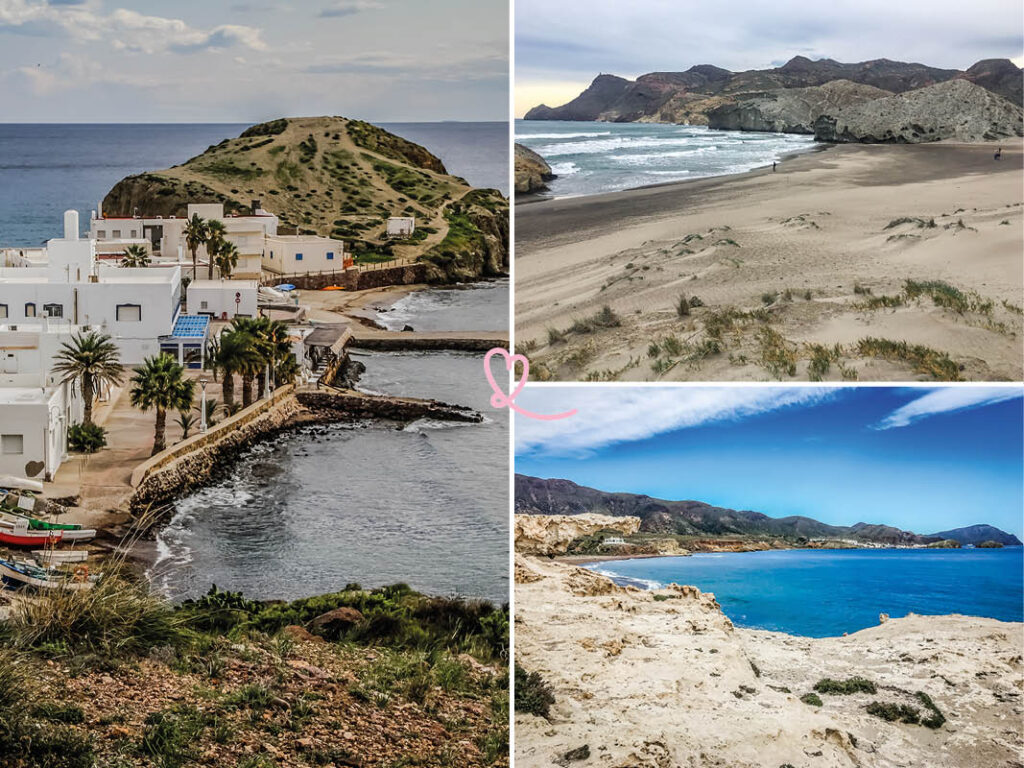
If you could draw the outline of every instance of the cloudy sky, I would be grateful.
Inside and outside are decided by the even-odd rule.
[[[1023,13],[1020,0],[976,0],[968,5],[920,0],[862,0],[809,4],[801,0],[716,0],[712,3],[695,0],[558,0],[519,0],[515,3],[516,73],[516,117],[541,102],[553,107],[574,98],[600,71],[631,78],[652,71],[679,71],[700,63],[714,64],[735,71],[776,66],[798,54],[813,58],[827,57],[847,62],[884,58],[918,62],[938,67],[964,69],[982,58],[1013,58],[1020,65],[1024,59]]]
[[[516,472],[548,478],[565,478],[600,490],[640,493],[667,499],[693,499],[732,508],[756,510],[773,516],[806,515],[830,524],[885,523],[924,534],[984,522],[1023,537],[1024,480],[1022,473],[1022,387],[791,387],[761,387],[526,387],[515,405],[542,415],[578,409],[577,415],[559,421],[543,422],[516,416]]]
[[[0,122],[251,122],[286,115],[340,114],[378,121],[505,120],[508,109],[508,0],[252,0],[178,0],[172,3],[149,0],[0,0]]]

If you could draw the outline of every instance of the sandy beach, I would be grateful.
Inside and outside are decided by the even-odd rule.
[[[778,168],[588,197],[541,201],[516,208],[516,345],[531,359],[533,379],[646,380],[1020,380],[1024,374],[1022,291],[1024,276],[1022,142],[1015,141],[994,161],[995,144],[843,145],[786,159]],[[689,309],[679,314],[679,299],[686,296]]]
[[[751,768],[768,766],[873,767],[1020,765],[1023,625],[967,616],[908,616],[842,637],[815,639],[734,627],[711,595],[688,586],[649,591],[618,587],[604,577],[573,566],[521,554],[516,556],[516,664],[540,674],[556,697],[547,718],[521,712],[516,715],[516,764],[525,768],[553,768],[585,750],[591,765],[660,768],[682,765]],[[912,706],[928,715],[918,691],[926,695],[946,720],[938,727],[886,721],[866,711],[871,702]],[[875,693],[820,694],[821,706],[800,700],[823,678],[842,680],[859,676],[875,684]]]

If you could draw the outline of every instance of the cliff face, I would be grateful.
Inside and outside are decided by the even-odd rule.
[[[889,91],[844,80],[837,80],[823,85],[788,89],[778,89],[759,95],[751,95],[741,100],[725,102],[722,106],[710,110],[707,115],[709,127],[716,129],[814,134],[814,122],[820,115],[833,113],[844,108],[892,95]]]
[[[636,517],[615,517],[593,514],[533,516],[516,514],[514,527],[516,551],[530,554],[543,555],[564,554],[573,541],[602,531],[614,531],[627,536],[636,533],[640,527],[640,519]]]
[[[1021,107],[965,79],[955,79],[910,92],[841,107],[836,111],[823,114],[814,122],[814,135],[817,140],[833,142],[898,143],[919,143],[949,139],[968,142],[999,140],[1024,135],[1024,124]]]
[[[529,194],[547,191],[546,182],[555,178],[548,163],[537,153],[521,144],[516,143],[514,147],[515,192],[521,194]]]
[[[624,517],[639,518],[641,532],[704,536],[740,535],[756,537],[773,536],[859,540],[865,542],[894,545],[926,544],[936,539],[889,526],[860,523],[853,526],[832,526],[805,516],[773,518],[758,512],[728,509],[690,500],[663,500],[644,495],[606,492],[578,485],[568,480],[536,478],[517,474],[515,478],[515,510],[517,515],[579,515],[589,513],[619,518]]]
[[[282,227],[342,239],[357,257],[362,253],[411,258],[431,257],[433,280],[461,279],[506,273],[508,261],[508,202],[497,190],[475,190],[462,179],[448,174],[441,160],[422,147],[365,122],[339,117],[283,118],[250,127],[237,138],[226,139],[179,166],[123,178],[108,194],[103,203],[107,215],[131,215],[136,209],[146,215],[185,216],[188,202],[222,202],[227,214],[248,211],[254,198],[280,217]],[[385,220],[392,215],[415,216],[419,233],[408,241],[394,242],[384,238]],[[434,255],[444,253],[443,265],[434,264]]]
[[[964,72],[882,59],[856,63],[842,63],[829,59],[814,61],[798,55],[781,67],[735,73],[708,65],[699,65],[682,72],[656,72],[643,75],[632,82],[612,75],[601,75],[577,98],[559,107],[538,106],[526,114],[527,120],[556,120],[709,124],[713,127],[737,126],[740,130],[789,130],[810,134],[822,108],[833,114],[838,108],[886,95],[903,93],[958,79],[976,84],[1020,106],[1022,70],[1008,60],[984,60]],[[817,92],[811,89],[842,82],[859,85],[860,89],[845,85]],[[800,89],[805,93],[786,95]]]

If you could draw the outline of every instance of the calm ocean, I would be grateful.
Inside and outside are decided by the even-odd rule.
[[[711,554],[604,562],[588,566],[620,583],[653,589],[673,582],[694,585],[704,591],[713,592],[727,615],[737,626],[778,631],[809,637],[835,636],[877,625],[880,612],[897,619],[910,613],[937,615],[956,613],[1013,621],[1024,621],[1024,550],[1020,546],[994,550],[798,550]]]
[[[640,123],[608,123],[517,120],[515,126],[516,141],[529,147],[545,158],[558,178],[549,184],[551,194],[557,197],[588,195],[674,181],[741,172],[768,165],[786,155],[812,149],[815,143],[811,137],[787,134],[709,130],[705,127]]]
[[[109,190],[125,176],[182,163],[226,137],[237,136],[248,124],[0,124],[0,246],[35,246],[59,234],[63,210],[77,208],[84,222]],[[454,123],[384,123],[380,126],[429,149],[443,160],[449,172],[463,177],[474,186],[497,188],[508,195],[508,125],[502,122]]]

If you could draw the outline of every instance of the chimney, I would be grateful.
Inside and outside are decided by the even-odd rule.
[[[97,219],[103,219],[103,200],[101,199],[98,204],[97,209]]]
[[[67,210],[64,214],[64,240],[79,240],[79,215],[77,210]]]

